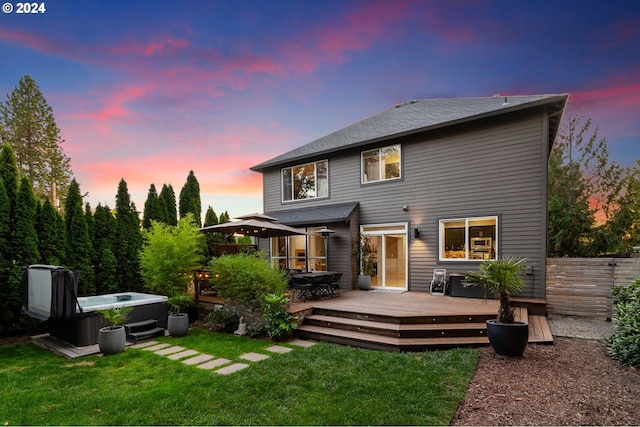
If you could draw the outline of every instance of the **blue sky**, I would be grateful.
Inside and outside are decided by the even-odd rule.
[[[26,73],[34,79],[53,109],[74,174],[93,207],[100,203],[114,207],[118,181],[124,177],[138,209],[142,209],[150,185],[172,184],[178,194],[191,169],[200,182],[203,207],[212,206],[217,213],[228,210],[232,217],[262,210],[262,177],[248,168],[409,99],[530,94],[570,93],[569,113],[590,118],[607,140],[612,160],[631,166],[640,155],[640,3],[635,1],[474,1],[264,0],[176,1],[45,0],[45,13],[16,14],[17,2],[9,1],[15,11],[0,14],[0,99],[13,90]]]

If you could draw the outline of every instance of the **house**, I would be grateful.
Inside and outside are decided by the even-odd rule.
[[[357,251],[359,236],[370,236],[375,256],[375,268],[372,280],[372,287],[390,290],[428,291],[434,268],[445,268],[448,275],[476,270],[482,260],[508,255],[527,257],[526,287],[521,296],[531,298],[544,298],[547,215],[547,162],[568,98],[566,94],[415,100],[403,103],[252,167],[263,175],[264,212],[287,225],[305,229],[309,235],[270,239],[268,250],[274,262],[286,269],[343,271],[341,288],[355,288],[358,274]],[[323,227],[335,231],[324,238],[317,232]]]

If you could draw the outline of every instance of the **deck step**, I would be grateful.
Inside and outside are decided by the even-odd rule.
[[[489,344],[486,334],[486,320],[495,319],[495,314],[456,315],[395,317],[390,315],[368,314],[361,311],[354,312],[323,308],[313,308],[313,312],[304,318],[304,323],[295,331],[298,337],[378,350],[391,351],[419,351],[467,346],[484,346]],[[545,316],[531,314],[526,306],[515,306],[515,320],[529,323],[529,343],[554,343]]]
[[[467,337],[446,336],[434,338],[399,338],[353,331],[342,330],[318,326],[306,325],[301,325],[296,331],[296,335],[302,338],[312,339],[339,344],[378,350],[399,352],[404,351],[423,351],[427,349],[439,349],[456,347],[461,346],[484,346],[489,344],[487,336]]]
[[[146,320],[137,322],[127,323],[123,325],[128,333],[132,333],[144,331],[157,327],[157,320],[153,319]]]
[[[402,324],[372,321],[340,317],[314,314],[305,318],[305,324],[315,326],[366,333],[385,336],[401,338],[436,338],[446,336],[484,336],[486,329],[486,322],[478,322],[440,323],[422,323]]]
[[[127,340],[136,343],[148,339],[153,338],[164,335],[165,331],[164,329],[159,327],[155,327],[155,328],[139,332],[127,333]]]

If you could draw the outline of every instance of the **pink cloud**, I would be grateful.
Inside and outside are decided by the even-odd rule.
[[[172,56],[181,51],[189,46],[189,42],[184,39],[176,39],[171,37],[165,36],[146,44],[142,44],[137,41],[132,42],[112,48],[107,49],[112,53],[118,55],[127,55],[140,56],[140,55],[148,57],[153,55],[164,56]]]

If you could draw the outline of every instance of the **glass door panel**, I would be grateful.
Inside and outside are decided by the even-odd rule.
[[[405,235],[385,235],[384,238],[385,256],[384,287],[395,288],[406,288],[406,272]]]

